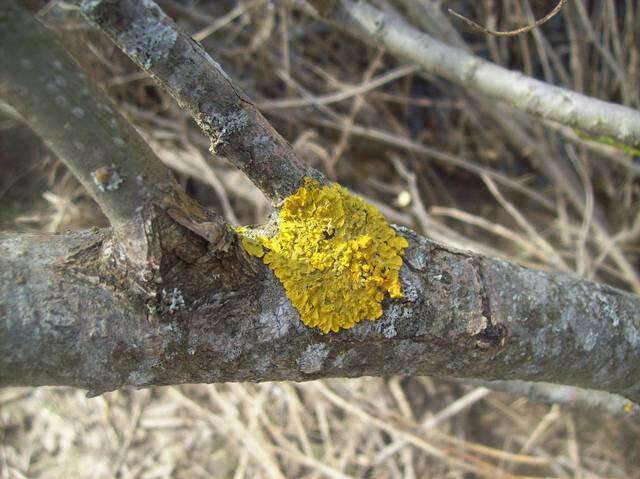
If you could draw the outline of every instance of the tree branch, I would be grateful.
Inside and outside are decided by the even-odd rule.
[[[46,28],[34,19],[30,13],[12,2],[3,2],[0,8],[0,97],[16,109],[24,120],[44,139],[46,143],[70,169],[96,201],[114,226],[130,223],[141,207],[152,202],[161,203],[177,191],[171,172],[162,165],[153,152],[104,92],[84,74],[76,63],[57,42]]]
[[[365,321],[350,330],[325,335],[303,325],[275,276],[258,260],[231,256],[212,258],[203,271],[198,263],[177,262],[175,278],[189,278],[173,288],[168,280],[164,294],[153,304],[131,298],[112,286],[114,279],[97,265],[114,253],[108,233],[78,233],[63,237],[5,236],[0,239],[0,359],[0,385],[66,385],[87,388],[94,394],[128,385],[140,386],[201,382],[289,380],[405,374],[495,379],[515,379],[555,382],[618,393],[638,403],[640,399],[640,297],[576,278],[526,269],[507,263],[449,249],[402,229],[410,244],[401,274],[405,299],[386,300],[384,317],[374,322]]]
[[[182,108],[190,113],[210,139],[212,149],[228,159],[245,173],[265,194],[272,202],[277,203],[297,190],[304,176],[319,176],[299,162],[288,143],[279,135],[240,89],[233,84],[225,72],[203,49],[197,42],[178,29],[173,21],[154,3],[131,0],[112,2],[97,0],[85,1],[77,0],[84,14],[102,30],[135,62],[146,71],[176,99]]]
[[[492,381],[472,380],[462,380],[463,383],[486,387],[495,391],[499,391],[526,398],[534,403],[553,404],[558,404],[584,411],[603,412],[613,416],[640,419],[640,405],[616,394],[564,385],[541,382],[528,382],[516,380],[507,381],[499,380]]]
[[[623,106],[606,102],[536,80],[520,73],[508,70],[458,48],[446,45],[427,34],[417,30],[402,20],[378,10],[367,2],[351,0],[337,0],[326,19],[347,32],[367,42],[384,46],[389,52],[416,62],[426,70],[489,96],[506,102],[521,110],[534,115],[615,139],[625,144],[636,147],[640,144],[640,112]]]

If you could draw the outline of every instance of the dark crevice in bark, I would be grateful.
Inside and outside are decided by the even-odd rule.
[[[486,325],[483,329],[477,336],[476,345],[482,349],[491,349],[503,346],[508,337],[508,329],[502,324],[495,324],[491,309],[491,305],[485,285],[485,281],[482,263],[483,259],[479,257],[475,257],[475,263],[480,285],[480,294],[482,309],[482,315],[486,320]]]

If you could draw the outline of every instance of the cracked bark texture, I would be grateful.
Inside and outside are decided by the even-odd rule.
[[[152,306],[121,289],[108,270],[86,266],[113,262],[114,250],[108,232],[86,232],[54,237],[20,235],[4,236],[0,242],[0,368],[0,385],[68,385],[90,389],[91,395],[128,385],[141,386],[202,382],[288,380],[300,381],[328,377],[350,377],[401,374],[556,382],[620,394],[635,402],[640,401],[640,298],[615,289],[563,275],[525,269],[512,264],[452,250],[403,229],[398,230],[411,242],[401,274],[405,299],[385,300],[385,313],[379,321],[364,321],[351,330],[324,335],[303,325],[276,278],[260,261],[247,257],[236,245],[225,254],[207,252],[206,248],[191,256],[183,254],[163,278],[163,293]],[[173,304],[177,293],[185,302]]]

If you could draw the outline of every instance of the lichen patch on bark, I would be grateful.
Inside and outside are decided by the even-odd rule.
[[[272,237],[251,232],[248,228],[239,228],[243,246],[249,254],[262,258],[283,284],[287,295],[300,314],[302,322],[308,326],[320,328],[324,333],[350,328],[364,319],[375,320],[383,315],[382,301],[387,293],[391,298],[403,298],[399,272],[402,265],[402,255],[409,242],[403,237],[398,235],[377,210],[338,185],[322,186],[314,179],[306,179],[304,186],[285,200],[278,217],[278,232]]]

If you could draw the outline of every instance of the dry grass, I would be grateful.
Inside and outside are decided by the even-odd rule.
[[[210,385],[194,385],[109,393],[89,401],[81,391],[49,388],[3,390],[0,394],[3,439],[0,458],[5,477],[85,478],[300,477],[548,477],[634,477],[633,458],[638,429],[601,418],[595,426],[590,420],[555,407],[534,406],[502,395],[422,378],[406,379],[363,378],[355,380],[329,380],[301,384],[281,383]]]
[[[639,192],[640,152],[583,139],[583,134],[554,125],[528,124],[524,144],[516,145],[464,92],[374,48],[368,47],[287,7],[260,0],[201,2],[166,0],[160,3],[237,79],[305,160],[376,204],[394,222],[407,225],[440,241],[540,268],[565,271],[637,291],[640,225]],[[81,391],[53,388],[0,390],[0,478],[370,477],[374,478],[425,477],[640,477],[640,426],[604,417],[586,417],[578,411],[529,404],[526,400],[446,381],[426,378],[366,378],[303,383],[200,385],[122,391],[87,400]],[[270,210],[258,191],[222,158],[206,163],[208,143],[172,100],[99,35],[87,28],[73,10],[52,5],[41,13],[138,126],[162,158],[179,174],[187,191],[237,224],[261,222]],[[640,1],[574,0],[542,28],[515,38],[489,37],[465,30],[464,38],[473,51],[506,66],[597,97],[639,108],[640,48]],[[6,168],[0,186],[3,209],[0,228],[51,233],[105,222],[72,177],[45,149],[12,120],[0,116],[0,159]],[[492,29],[506,30],[525,24],[548,10],[549,1],[489,0],[482,2],[443,2],[448,6]],[[427,0],[380,0],[375,3],[396,15]],[[523,145],[535,144],[546,153],[538,156]],[[406,15],[423,28],[420,16]]]

